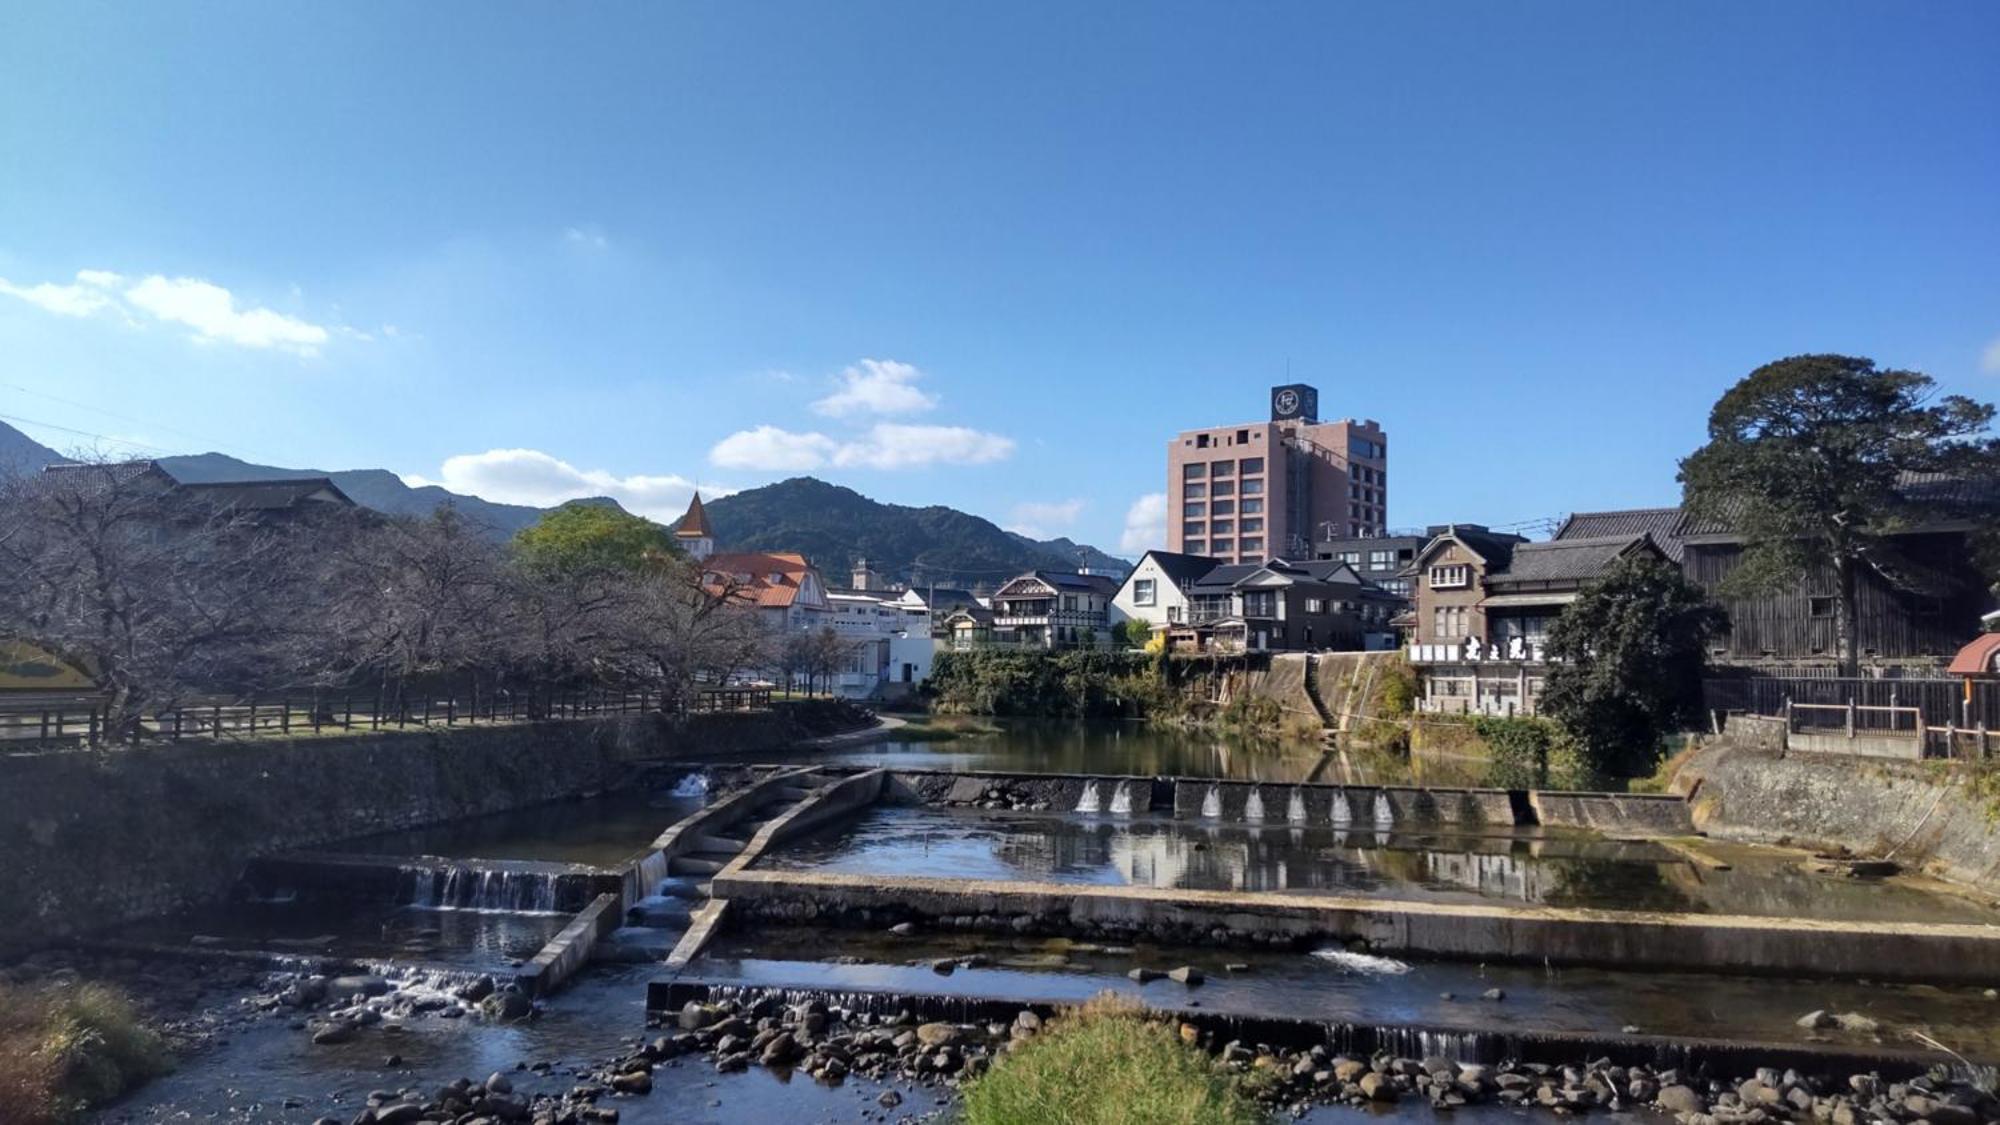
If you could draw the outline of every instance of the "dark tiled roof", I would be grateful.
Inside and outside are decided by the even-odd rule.
[[[1683,522],[1683,511],[1678,507],[1669,507],[1572,513],[1555,533],[1554,540],[1561,541],[1647,534],[1671,561],[1679,563],[1685,550],[1680,530]]]
[[[1153,550],[1149,550],[1146,555],[1153,559],[1157,567],[1178,586],[1185,586],[1202,577],[1218,565],[1219,560],[1208,556]]]
[[[2000,479],[1932,473],[1905,472],[1899,476],[1898,487],[1904,495],[1925,508],[1919,522],[1990,518],[2000,514]],[[1727,511],[1704,519],[1688,513],[1677,530],[1680,537],[1707,536],[1729,537],[1734,533],[1729,515]]]
[[[1584,582],[1598,577],[1615,561],[1648,541],[1648,536],[1641,534],[1560,540],[1520,545],[1514,549],[1509,567],[1503,572],[1488,572],[1488,582],[1496,588],[1522,582]]]
[[[1106,575],[1082,574],[1071,572],[1045,571],[1035,571],[1035,575],[1051,585],[1063,589],[1084,590],[1102,593],[1107,595],[1114,594],[1120,583]]]
[[[1194,588],[1207,593],[1218,593],[1232,588],[1236,582],[1261,569],[1262,564],[1243,563],[1221,565],[1212,569],[1194,584]]]
[[[285,510],[319,498],[321,493],[330,493],[330,501],[344,507],[355,507],[354,502],[329,479],[322,477],[256,481],[211,482],[180,485],[177,490],[180,494],[237,510]]]

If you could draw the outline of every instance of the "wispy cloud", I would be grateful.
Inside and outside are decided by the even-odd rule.
[[[1996,338],[1986,346],[1981,355],[1980,368],[1984,373],[1996,375],[2000,375],[2000,338]]]
[[[763,471],[803,471],[831,467],[895,470],[940,465],[970,465],[991,463],[1011,456],[1017,446],[1011,438],[966,427],[878,423],[857,437],[843,440],[818,432],[797,432],[767,425],[731,434],[716,444],[709,453],[711,462],[723,468]]]
[[[563,233],[563,240],[565,244],[577,249],[597,252],[607,250],[610,244],[608,237],[601,229],[594,226],[587,225],[566,227]]]
[[[317,354],[331,336],[328,328],[268,308],[240,303],[228,289],[203,279],[149,275],[134,281],[109,270],[80,270],[71,284],[43,283],[25,287],[0,278],[0,292],[61,316],[84,317],[107,312],[121,313],[129,324],[143,324],[147,319],[192,329],[192,339],[202,343],[224,343],[254,349],[278,349],[309,356]]]
[[[1164,547],[1166,539],[1167,497],[1163,492],[1140,496],[1128,509],[1120,541],[1120,550],[1135,554],[1151,549]]]
[[[1036,539],[1053,538],[1059,531],[1074,524],[1086,506],[1086,501],[1080,497],[1056,502],[1022,502],[1014,506],[1006,529]]]
[[[663,523],[681,517],[696,486],[693,481],[675,474],[642,474],[622,476],[601,470],[584,470],[540,450],[515,448],[457,455],[444,460],[437,478],[405,473],[403,480],[414,487],[435,484],[457,493],[475,495],[491,501],[546,507],[585,497],[610,496],[629,510]],[[733,490],[705,485],[703,491],[710,496],[726,495]]]
[[[922,412],[935,408],[938,399],[914,386],[923,374],[912,365],[891,360],[865,359],[844,369],[836,378],[838,389],[832,394],[813,403],[813,409],[824,416],[840,417],[867,414],[892,415]]]

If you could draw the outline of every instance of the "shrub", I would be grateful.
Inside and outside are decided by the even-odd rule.
[[[167,1056],[162,1040],[142,1023],[123,994],[105,985],[86,984],[32,989],[0,984],[0,1102],[21,1125],[51,1125],[80,1119],[88,1109],[111,1100],[166,1069]]]
[[[963,1104],[965,1125],[1251,1125],[1267,1119],[1205,1052],[1183,1042],[1169,1025],[1146,1017],[1136,1003],[1105,996],[1053,1021],[1042,1033],[997,1060],[990,1072],[969,1087]]]

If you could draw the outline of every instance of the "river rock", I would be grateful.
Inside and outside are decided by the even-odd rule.
[[[325,1024],[312,1033],[311,1041],[317,1045],[333,1045],[348,1042],[354,1037],[356,1029],[354,1024],[344,1020]]]
[[[1398,1100],[1398,1093],[1392,1081],[1384,1075],[1370,1072],[1361,1076],[1359,1086],[1362,1095],[1372,1101],[1391,1102]]]
[[[1665,1111],[1677,1114],[1695,1114],[1705,1112],[1706,1104],[1702,1096],[1689,1086],[1676,1084],[1662,1087],[1655,1098],[1655,1104]]]
[[[1140,967],[1130,970],[1127,975],[1129,979],[1142,984],[1161,979],[1166,975],[1158,970]]]
[[[1800,1017],[1796,1022],[1798,1027],[1811,1030],[1816,1029],[1825,1029],[1837,1026],[1838,1021],[1835,1017],[1823,1010],[1815,1010]]]
[[[511,1081],[507,1076],[498,1072],[491,1074],[484,1084],[485,1090],[490,1094],[510,1094],[513,1089]]]
[[[374,1112],[374,1125],[411,1125],[425,1117],[424,1106],[414,1102],[402,1102],[377,1108]]]
[[[1351,1083],[1356,1081],[1369,1070],[1365,1063],[1353,1059],[1341,1058],[1335,1061],[1332,1070],[1335,1079],[1342,1083]]]
[[[764,1066],[778,1066],[787,1065],[795,1061],[801,1053],[798,1043],[791,1033],[781,1032],[772,1038],[764,1045],[760,1058]]]
[[[1496,1002],[1504,1000],[1506,996],[1504,989],[1497,988],[1491,988],[1482,993],[1482,999]]]
[[[684,1005],[678,1016],[678,1024],[684,1030],[699,1030],[710,1025],[714,1019],[714,1013],[697,1001],[691,1000]]]
[[[1168,972],[1168,978],[1178,983],[1189,986],[1196,986],[1204,983],[1205,977],[1201,971],[1191,966],[1183,965]]]
[[[916,1030],[917,1041],[926,1047],[938,1047],[955,1043],[961,1036],[960,1030],[951,1024],[936,1022],[920,1025]]]
[[[650,1093],[653,1088],[653,1079],[646,1070],[635,1070],[613,1076],[610,1082],[612,1089],[620,1093],[642,1095]]]

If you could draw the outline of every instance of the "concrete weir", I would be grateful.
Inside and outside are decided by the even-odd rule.
[[[2000,978],[2000,925],[1886,923],[1407,901],[1342,896],[965,880],[737,869],[717,875],[713,894],[731,900],[736,917],[763,917],[875,928],[910,919],[961,928],[1093,937],[1150,938],[1186,944],[1245,943],[1292,945],[1329,941],[1361,942],[1374,951],[1456,959],[1815,977],[1844,975],[1941,983],[1984,983]]]

